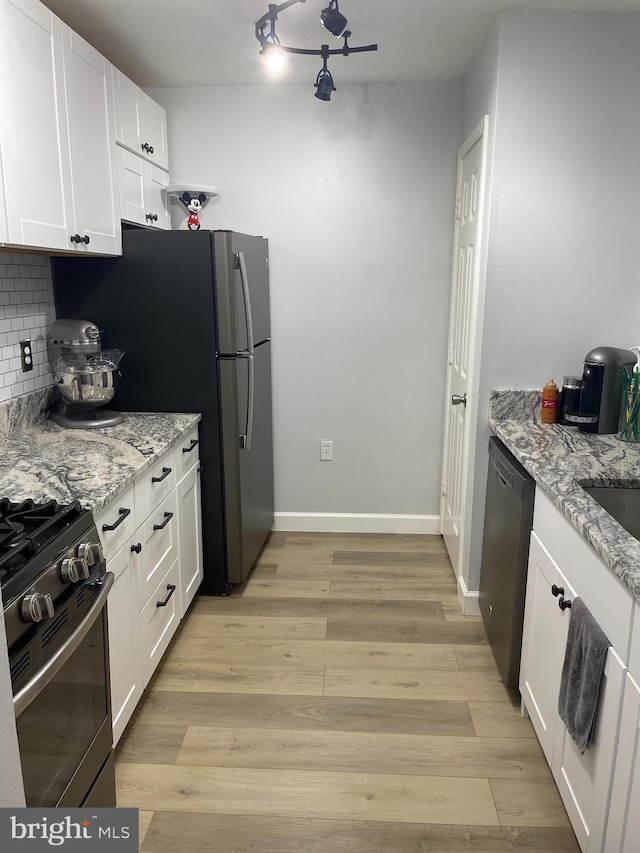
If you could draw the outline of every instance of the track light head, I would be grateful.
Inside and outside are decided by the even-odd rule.
[[[336,37],[340,37],[344,31],[348,22],[345,16],[339,11],[337,0],[331,0],[328,6],[321,11],[321,21],[324,27]]]
[[[332,92],[337,91],[331,74],[325,66],[318,73],[316,81],[314,85],[316,89],[315,97],[323,101],[330,101]]]

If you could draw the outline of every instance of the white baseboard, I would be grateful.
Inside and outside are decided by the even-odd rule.
[[[472,615],[476,616],[480,615],[479,600],[479,591],[468,591],[466,583],[463,577],[458,574],[457,581],[457,595],[460,606],[464,615]]]
[[[439,516],[376,514],[322,513],[302,513],[276,512],[272,529],[276,531],[303,532],[390,533],[405,534],[439,534]]]

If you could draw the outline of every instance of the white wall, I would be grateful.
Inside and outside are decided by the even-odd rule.
[[[44,255],[13,253],[0,253],[0,402],[52,384],[53,380],[47,361],[47,328],[54,320],[54,310],[49,259]],[[22,373],[19,341],[26,339],[31,340],[34,360],[34,370]]]
[[[148,90],[168,110],[171,178],[221,187],[221,200],[206,207],[201,217],[204,228],[229,227],[270,237],[273,353],[276,504],[277,512],[430,515],[438,514],[446,349],[457,150],[462,136],[462,84],[448,82],[340,87],[329,104],[314,99],[312,85]],[[319,439],[334,440],[334,462],[319,462]]]
[[[581,372],[584,355],[597,345],[631,346],[640,341],[640,258],[636,248],[640,231],[640,171],[635,167],[640,124],[640,15],[583,13],[507,13],[501,17],[497,66],[491,59],[497,89],[488,97],[496,106],[489,249],[484,320],[481,383],[484,395],[491,388],[541,388],[548,379]],[[478,588],[486,458],[486,410],[478,437],[472,558],[468,587]],[[467,109],[476,109],[475,80],[467,81]],[[466,116],[465,127],[476,117]]]

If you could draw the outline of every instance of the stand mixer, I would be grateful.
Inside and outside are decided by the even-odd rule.
[[[69,319],[59,319],[52,324],[49,334],[52,351],[52,362],[53,370],[63,402],[51,416],[52,420],[60,426],[73,429],[99,428],[117,425],[123,421],[123,415],[118,412],[99,408],[110,402],[115,392],[114,376],[118,370],[118,365],[124,354],[121,350],[102,350],[100,331],[92,321]]]

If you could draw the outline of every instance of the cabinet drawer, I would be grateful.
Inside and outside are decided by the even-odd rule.
[[[155,589],[159,581],[178,556],[177,514],[176,494],[175,490],[149,517],[137,531],[134,547],[137,552],[135,560],[138,579],[139,599],[141,607],[144,606]]]
[[[146,687],[171,639],[179,623],[177,608],[177,585],[178,563],[177,559],[164,576],[140,614],[142,637],[143,667],[144,685]]]
[[[176,484],[174,448],[172,449],[150,466],[135,482],[134,491],[136,516],[135,525],[137,529],[174,489]]]
[[[133,534],[135,530],[134,493],[134,487],[132,483],[124,492],[111,502],[96,515],[95,519],[103,549],[107,560],[119,550]]]
[[[175,457],[176,477],[178,483],[182,478],[199,460],[199,453],[200,449],[198,427],[195,427],[191,432],[177,443],[174,449]]]

